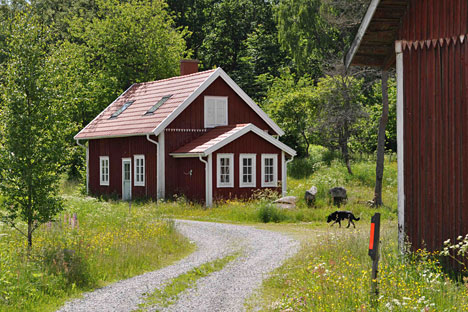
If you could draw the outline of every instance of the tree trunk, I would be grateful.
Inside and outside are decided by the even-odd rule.
[[[373,205],[377,207],[383,205],[382,198],[382,187],[384,166],[385,138],[385,134],[386,128],[388,121],[389,108],[388,95],[388,72],[384,70],[382,72],[382,107],[383,105],[381,120],[380,118],[378,137],[377,153],[376,174],[376,178],[375,189],[374,194]]]
[[[352,175],[353,175],[350,164],[350,157],[348,148],[349,132],[348,126],[347,122],[345,122],[343,132],[344,132],[343,135],[341,142],[341,148],[345,163],[349,174]]]
[[[33,229],[33,225],[32,220],[28,222],[28,230],[27,235],[28,245],[28,249],[31,249],[32,245],[32,239]]]

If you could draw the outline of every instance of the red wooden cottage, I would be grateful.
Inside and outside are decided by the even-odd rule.
[[[161,199],[179,194],[196,201],[203,201],[210,207],[214,199],[239,198],[249,198],[254,190],[265,188],[286,192],[286,165],[296,152],[278,140],[284,133],[221,68],[198,72],[198,62],[185,60],[181,64],[181,76],[157,81],[134,84],[120,96],[74,137],[79,144],[87,140],[87,182],[88,192],[95,195],[114,194],[126,200],[138,197]]]
[[[414,248],[426,247],[430,250],[439,250],[446,239],[455,240],[457,236],[468,234],[468,0],[373,0],[363,20],[355,40],[346,58],[346,65],[376,66],[385,70],[396,65],[397,79],[398,178],[399,182],[398,193],[400,240],[402,246],[405,234]]]

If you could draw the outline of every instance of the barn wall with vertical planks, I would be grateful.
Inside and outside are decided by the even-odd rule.
[[[414,249],[426,247],[430,250],[439,250],[447,238],[454,241],[457,236],[468,234],[468,69],[468,37],[459,35],[455,39],[408,42],[403,42],[404,54],[404,145],[405,211],[405,230]],[[447,35],[445,31],[440,35]]]

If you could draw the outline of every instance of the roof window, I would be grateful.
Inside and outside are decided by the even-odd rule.
[[[146,115],[152,114],[161,106],[170,98],[172,97],[172,93],[171,95],[167,95],[162,97],[159,101],[148,110],[145,114]]]
[[[126,110],[129,106],[135,102],[136,101],[127,101],[120,109],[113,113],[109,119],[117,118],[122,112]]]

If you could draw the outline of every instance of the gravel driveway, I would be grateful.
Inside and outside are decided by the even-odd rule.
[[[217,223],[177,220],[176,225],[180,232],[197,244],[198,248],[194,253],[170,266],[125,280],[85,294],[82,299],[72,300],[58,311],[131,311],[137,308],[139,303],[143,302],[143,295],[161,287],[172,279],[200,265],[236,252],[241,251],[241,256],[227,265],[221,270],[199,280],[194,288],[182,294],[177,302],[164,311],[242,311],[245,301],[267,276],[269,272],[281,265],[283,261],[294,254],[299,248],[298,242],[280,233],[256,229],[252,227]]]

